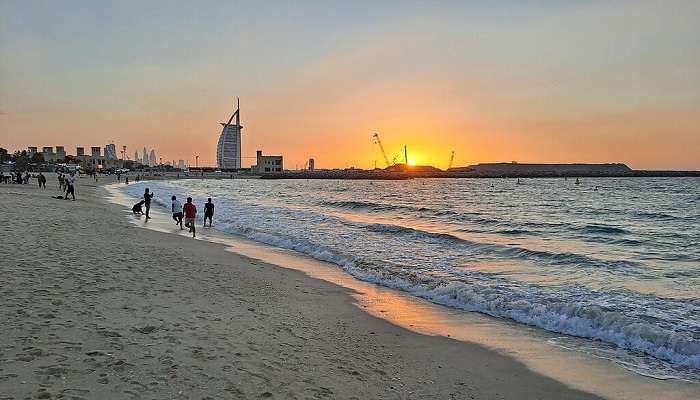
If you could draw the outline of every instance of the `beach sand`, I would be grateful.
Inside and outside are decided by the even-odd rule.
[[[350,291],[304,274],[224,251],[224,246],[177,235],[136,228],[125,217],[125,209],[104,200],[105,190],[86,178],[78,182],[76,202],[52,199],[59,191],[51,178],[47,190],[39,190],[33,185],[0,185],[0,204],[4,230],[0,246],[2,282],[0,289],[0,399],[51,398],[80,399],[220,399],[224,398],[455,399],[583,399],[596,398],[534,372],[509,356],[469,343],[411,332],[362,311],[353,302]]]

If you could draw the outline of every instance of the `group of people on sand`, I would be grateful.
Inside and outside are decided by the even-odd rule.
[[[171,207],[172,217],[176,225],[180,225],[180,229],[188,228],[193,237],[196,237],[196,223],[197,209],[191,197],[187,197],[186,202],[184,205],[179,201],[175,195],[171,195]],[[151,204],[154,194],[149,188],[145,188],[143,199],[132,207],[133,214],[145,214],[146,220],[152,219],[149,214]],[[214,205],[210,197],[204,205],[204,215],[203,226],[206,227],[207,219],[209,222],[209,227],[211,227],[214,213]]]
[[[28,184],[29,180],[31,176],[28,171],[23,174],[22,172],[10,172],[10,174],[6,175],[2,172],[0,172],[0,183],[9,184],[11,183],[16,184]]]

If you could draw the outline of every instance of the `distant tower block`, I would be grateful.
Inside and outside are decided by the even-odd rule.
[[[308,169],[311,171],[315,170],[315,160],[314,158],[310,158],[308,161]]]
[[[223,127],[217,145],[217,165],[219,169],[237,169],[241,168],[241,131],[243,127],[240,124],[240,103],[237,99],[237,108],[230,118],[227,123],[220,123]],[[232,123],[235,116],[235,124]]]
[[[116,145],[112,143],[110,144],[106,144],[104,148],[104,154],[105,158],[111,160],[117,160]]]

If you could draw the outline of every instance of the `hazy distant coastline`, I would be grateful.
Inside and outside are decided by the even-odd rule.
[[[430,166],[406,166],[402,164],[383,169],[367,170],[350,169],[338,170],[286,171],[282,173],[264,174],[260,177],[266,179],[399,179],[422,178],[553,178],[560,177],[564,178],[591,177],[700,177],[700,171],[650,170],[633,170],[623,163],[600,164],[534,164],[512,163],[484,163],[473,165],[443,170]]]

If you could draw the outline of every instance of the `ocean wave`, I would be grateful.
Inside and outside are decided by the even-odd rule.
[[[223,228],[227,232],[241,235],[256,241],[302,253],[319,260],[336,264],[358,279],[401,290],[446,306],[483,313],[496,317],[509,319],[555,332],[604,341],[626,349],[639,351],[657,358],[669,361],[676,365],[700,369],[700,341],[683,332],[677,332],[640,318],[635,318],[609,307],[590,303],[591,293],[547,293],[537,286],[520,284],[519,288],[492,277],[478,276],[466,282],[430,277],[401,268],[390,268],[374,265],[303,240],[287,238],[230,223],[224,223]],[[608,295],[598,293],[602,303],[613,301]],[[653,303],[654,299],[648,299],[648,303]]]
[[[377,203],[365,201],[352,200],[340,201],[332,201],[324,201],[320,203],[322,205],[337,208],[352,210],[360,210],[373,212],[390,211],[406,211],[418,213],[422,213],[429,212],[433,213],[437,211],[426,207],[416,207],[404,205],[381,203]]]
[[[473,255],[478,254],[482,255],[489,254],[517,260],[528,260],[547,263],[551,265],[558,265],[572,267],[603,268],[612,272],[640,272],[639,263],[628,260],[610,260],[600,259],[580,254],[568,252],[554,252],[542,250],[534,250],[516,246],[507,246],[499,244],[478,242],[470,240],[448,233],[431,232],[423,230],[399,225],[376,223],[355,223],[369,231],[392,235],[405,235],[431,242],[442,242],[446,245],[462,245]]]
[[[656,212],[651,212],[637,211],[632,213],[633,216],[645,219],[667,220],[671,220],[678,219],[678,217],[666,213]]]
[[[622,228],[613,226],[597,224],[590,224],[582,226],[575,228],[585,234],[601,234],[618,235],[629,234],[630,232]]]

